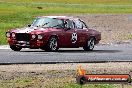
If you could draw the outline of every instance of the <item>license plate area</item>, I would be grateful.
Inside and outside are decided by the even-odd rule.
[[[19,44],[29,44],[29,42],[25,41],[18,41]]]
[[[16,45],[19,46],[29,46],[31,44],[29,42],[25,41],[18,41]]]

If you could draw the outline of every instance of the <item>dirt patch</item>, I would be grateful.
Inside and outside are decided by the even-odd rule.
[[[89,73],[96,73],[94,72],[99,73],[125,73],[123,74],[127,73],[126,74],[130,72],[132,72],[132,62],[111,62],[107,63],[82,63],[76,64],[78,63],[64,64],[39,64],[29,65],[31,64],[27,65],[2,65],[0,67],[0,72],[9,72],[7,73],[16,72],[41,72],[45,71],[45,72],[53,70],[56,71],[61,71],[72,70],[76,71],[77,67],[81,65],[84,69],[88,70]],[[96,72],[99,70],[101,72]],[[106,72],[103,71],[106,70]],[[108,72],[109,71],[111,72]]]
[[[57,88],[64,88],[63,86],[69,84],[76,84],[76,73],[77,67],[81,65],[85,70],[86,68],[87,73],[92,74],[128,74],[132,75],[131,73],[132,71],[132,63],[129,63],[123,62],[121,63],[97,63],[75,64],[50,64],[44,65],[46,64],[28,65],[4,65],[0,66],[0,86],[5,84],[9,86],[7,87],[9,88],[12,86],[16,88],[33,88],[31,87],[38,88],[43,88],[47,87],[50,88],[54,86]],[[115,88],[120,88],[121,85],[117,85],[119,86]],[[126,84],[125,86],[127,86]],[[5,88],[7,88],[6,86]],[[66,88],[68,87],[64,87]],[[80,88],[79,86],[78,88]],[[98,88],[97,86],[96,88]]]
[[[102,34],[102,38],[101,43],[114,43],[129,42],[131,41],[132,37],[131,38],[132,32],[132,14],[114,14],[116,15],[112,14],[114,15],[104,14],[92,14],[88,15],[75,15],[78,17],[82,19],[88,24],[89,28],[92,28],[97,30],[101,32]]]

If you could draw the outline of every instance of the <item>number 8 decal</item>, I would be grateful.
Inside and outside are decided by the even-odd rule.
[[[76,43],[77,39],[77,34],[75,33],[72,34],[72,40],[71,38],[72,43]]]

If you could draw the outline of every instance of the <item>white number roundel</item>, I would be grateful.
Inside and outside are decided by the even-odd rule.
[[[76,43],[77,39],[77,34],[75,33],[72,34],[72,40],[71,38],[72,43]]]

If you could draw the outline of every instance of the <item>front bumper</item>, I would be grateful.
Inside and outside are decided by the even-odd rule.
[[[40,48],[45,46],[47,44],[42,40],[35,40],[25,41],[21,41],[13,40],[9,38],[8,41],[9,45],[13,45],[18,46],[24,48]]]

